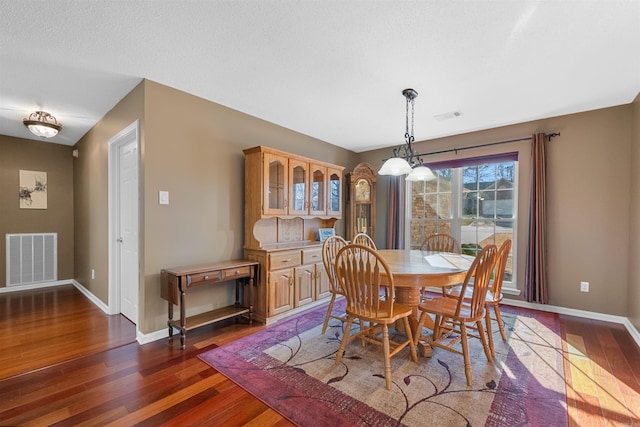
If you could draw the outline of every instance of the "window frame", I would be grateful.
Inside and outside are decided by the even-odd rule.
[[[452,168],[451,191],[451,234],[461,242],[463,214],[462,209],[463,183],[463,168],[467,166],[501,163],[508,161],[514,161],[512,216],[508,221],[512,222],[512,247],[511,251],[512,263],[512,281],[503,281],[502,293],[520,296],[520,291],[517,287],[517,258],[518,224],[519,220],[518,207],[520,198],[519,183],[520,165],[518,159],[513,160],[503,157],[510,155],[506,153],[502,155],[477,157],[477,163],[470,163],[474,158],[464,159],[459,162],[457,167],[450,167],[451,162],[439,162],[438,166],[443,165],[448,167],[438,167],[438,169]],[[405,181],[405,191],[407,195],[405,199],[405,240],[407,247],[411,249],[411,236],[412,212],[413,195],[411,181]],[[495,217],[489,219],[495,226],[497,222],[505,219],[499,219]],[[414,218],[419,220],[422,218]]]

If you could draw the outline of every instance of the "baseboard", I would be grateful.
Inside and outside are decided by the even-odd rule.
[[[627,317],[625,320],[624,324],[630,334],[635,341],[640,347],[640,334],[638,330],[636,328]]]
[[[106,314],[110,315],[109,307],[105,304],[98,298],[81,284],[75,280],[73,280],[73,285],[82,293],[92,302]]]
[[[6,287],[0,287],[0,293],[6,293],[23,291],[58,286],[70,284],[73,284],[74,280],[72,279],[65,279],[67,280],[62,280],[47,282],[36,283],[24,285],[18,285]]]
[[[168,328],[163,328],[163,329],[146,334],[139,331],[137,333],[137,339],[138,343],[142,345],[155,341],[168,338]],[[174,329],[174,337],[177,335],[179,340],[179,331]]]
[[[635,327],[627,317],[611,315],[607,314],[582,310],[549,305],[545,304],[531,303],[524,301],[505,298],[502,302],[502,304],[548,312],[569,315],[579,317],[616,323],[624,325],[638,346],[640,347],[640,334]]]

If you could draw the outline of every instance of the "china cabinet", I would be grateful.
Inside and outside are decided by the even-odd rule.
[[[321,244],[318,238],[318,229],[323,228],[333,228],[336,221],[342,218],[342,191],[344,167],[262,146],[245,149],[245,257],[260,264],[259,273],[251,297],[252,315],[255,320],[266,323],[270,323],[310,307],[321,304],[329,295],[329,280],[322,263]]]

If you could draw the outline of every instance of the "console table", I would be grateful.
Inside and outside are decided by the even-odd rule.
[[[251,324],[252,307],[245,305],[243,283],[249,286],[250,293],[256,278],[259,265],[257,261],[243,260],[230,260],[220,262],[192,265],[161,270],[161,297],[168,301],[168,318],[169,340],[173,339],[173,328],[179,329],[180,333],[181,349],[185,348],[186,331],[201,326],[209,324],[229,318],[242,315],[246,316]],[[236,280],[236,297],[235,304],[186,318],[185,295],[190,289],[200,286],[213,286],[231,280]],[[173,320],[174,304],[180,307],[180,319]],[[250,294],[247,300],[251,301]]]

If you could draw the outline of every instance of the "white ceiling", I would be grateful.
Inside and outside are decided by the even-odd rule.
[[[51,142],[73,145],[144,77],[356,152],[399,144],[403,141],[405,119],[404,88],[412,87],[420,93],[415,102],[415,137],[418,141],[548,117],[630,103],[640,91],[640,1],[400,1],[286,0],[172,1],[0,0],[0,134],[38,140],[22,124],[22,119],[35,110],[44,110],[56,116],[64,128]],[[434,116],[459,110],[461,117],[438,121]]]

